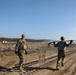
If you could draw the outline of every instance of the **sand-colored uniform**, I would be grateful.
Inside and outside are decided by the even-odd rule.
[[[22,67],[24,60],[24,56],[26,52],[27,47],[26,44],[26,40],[21,38],[22,39],[19,39],[16,45],[15,50],[16,51],[18,51],[18,56],[20,60],[19,63],[19,67]]]

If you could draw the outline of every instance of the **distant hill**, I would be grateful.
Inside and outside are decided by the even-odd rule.
[[[13,42],[18,42],[16,41],[20,38],[10,38],[0,37],[0,42],[4,41]],[[26,39],[27,42],[41,42],[48,41],[50,40],[42,39]]]
[[[54,40],[44,39],[26,39],[27,42],[43,42],[47,43],[51,42],[52,44],[53,41],[58,42],[58,40]],[[10,38],[0,37],[0,42],[4,41],[13,42],[17,42],[19,38]],[[69,40],[64,40],[68,43],[71,41]],[[73,40],[73,43],[76,44],[76,40]]]

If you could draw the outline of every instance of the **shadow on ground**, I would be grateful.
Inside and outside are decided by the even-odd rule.
[[[34,71],[32,70],[36,71],[45,69],[54,71],[58,70],[51,67],[25,67],[24,70],[29,71]],[[0,72],[12,72],[12,69],[11,68],[7,68],[0,66]],[[14,71],[18,69],[14,69],[16,68],[16,67],[12,68],[15,70]],[[18,71],[18,72],[19,72],[20,71]]]
[[[51,67],[26,67],[24,68],[26,71],[30,71],[35,70],[36,71],[45,69],[54,71],[58,70]]]
[[[11,72],[11,68],[7,68],[0,66],[0,72]]]

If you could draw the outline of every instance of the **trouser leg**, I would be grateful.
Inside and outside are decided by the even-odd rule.
[[[59,66],[59,62],[61,58],[59,55],[57,61],[57,66]]]
[[[59,62],[61,58],[61,52],[58,52],[58,57],[57,62],[56,69],[60,69],[59,68],[60,63]]]
[[[65,53],[62,58],[61,65],[64,66],[63,61],[64,63]]]
[[[21,70],[23,65],[24,59],[24,54],[22,53],[18,55],[19,57],[19,67]]]

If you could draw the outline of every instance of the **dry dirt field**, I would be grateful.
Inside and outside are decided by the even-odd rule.
[[[23,73],[19,71],[16,69],[13,68],[18,64],[19,60],[17,56],[14,52],[15,52],[15,45],[16,43],[11,42],[13,43],[4,44],[0,43],[0,75],[76,75],[76,45],[74,44],[70,45],[70,47],[66,48],[65,53],[66,51],[66,57],[64,63],[64,67],[60,67],[60,70],[56,70],[55,67],[56,69],[57,54],[57,48],[54,47],[52,43],[49,47],[47,44],[48,43],[34,42],[27,42],[28,47],[27,52],[28,50],[28,54],[26,55],[25,56],[25,62],[23,68],[24,66],[25,73]]]

